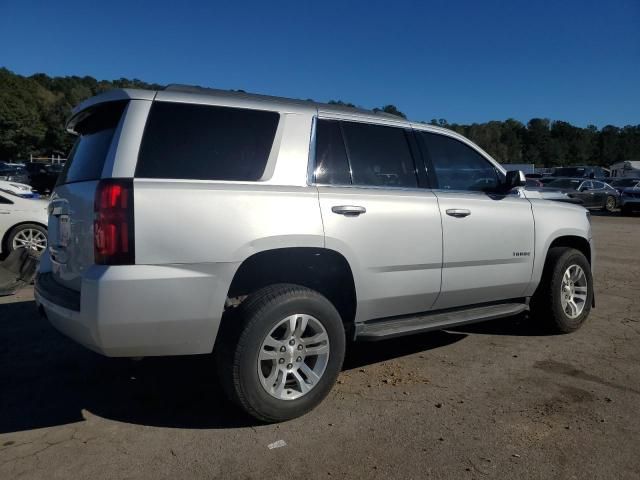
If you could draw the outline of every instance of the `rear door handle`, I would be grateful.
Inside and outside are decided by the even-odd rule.
[[[446,211],[447,215],[449,215],[457,218],[461,218],[469,216],[471,213],[471,211],[467,209],[447,209]]]
[[[366,213],[366,208],[362,206],[340,205],[342,206],[334,206],[331,208],[332,212],[338,214],[348,216],[358,216],[362,214]]]

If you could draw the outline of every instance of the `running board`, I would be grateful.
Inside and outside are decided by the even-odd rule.
[[[420,314],[415,316],[405,317],[396,317],[392,319],[383,319],[364,322],[356,325],[355,339],[359,341],[374,341],[457,326],[517,315],[530,309],[527,303],[505,303],[485,306]]]

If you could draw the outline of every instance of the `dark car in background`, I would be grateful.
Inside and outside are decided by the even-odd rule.
[[[603,181],[581,178],[558,178],[553,181],[545,184],[545,190],[554,191],[560,191],[567,194],[571,198],[575,198],[581,200],[584,207],[602,209],[612,213],[616,209],[619,203],[620,194],[617,190]]]
[[[32,187],[35,190],[41,193],[52,191],[57,181],[57,179],[63,168],[63,164],[45,164],[33,162],[25,164],[26,171],[28,172],[29,178],[28,182]]]
[[[622,193],[624,189],[631,188],[640,188],[640,178],[630,177],[623,177],[621,178],[617,178],[611,181],[610,185],[621,193]]]
[[[553,169],[553,177],[590,178],[602,179],[603,178],[608,177],[609,173],[606,169],[598,166],[573,166],[571,167],[557,167]]]
[[[29,176],[27,172],[23,166],[14,164],[10,164],[5,162],[0,162],[0,180],[8,181],[12,182],[25,184],[29,184]]]

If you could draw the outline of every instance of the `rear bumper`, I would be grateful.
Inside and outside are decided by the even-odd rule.
[[[230,283],[237,267],[235,263],[152,266],[143,265],[123,266],[92,266],[83,275],[80,293],[60,286],[47,271],[38,274],[35,293],[36,301],[54,327],[69,337],[88,348],[107,356],[154,356],[210,353],[213,348]]]

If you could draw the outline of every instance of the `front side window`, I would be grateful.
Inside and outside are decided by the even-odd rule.
[[[273,143],[280,115],[276,112],[170,102],[153,102],[142,141],[135,177],[177,179],[258,181],[263,175]]]
[[[425,132],[418,132],[419,142],[426,158],[430,159],[437,181],[438,188],[446,190],[471,191],[491,191],[496,189],[500,182],[500,175],[494,165],[472,148],[460,141],[451,137],[440,134]]]
[[[414,162],[405,132],[402,128],[351,122],[343,122],[342,127],[354,185],[414,188],[418,186]]]

